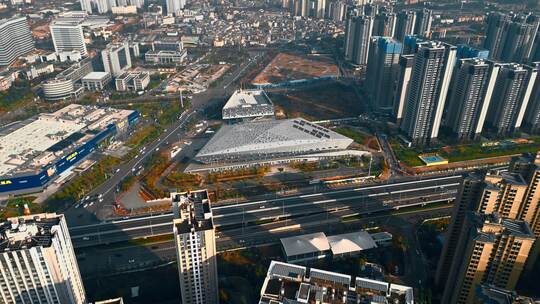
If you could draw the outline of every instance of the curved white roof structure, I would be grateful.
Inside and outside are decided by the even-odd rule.
[[[195,158],[199,161],[205,163],[210,163],[230,161],[246,161],[256,159],[268,159],[296,155],[304,155],[324,152],[344,150],[351,144],[353,140],[321,126],[309,122],[301,118],[280,120],[256,121],[233,125],[224,125],[200,151]]]
[[[287,256],[293,256],[305,254],[310,254],[318,252],[322,252],[330,250],[330,246],[325,234],[321,232],[291,237],[281,239],[282,245]]]

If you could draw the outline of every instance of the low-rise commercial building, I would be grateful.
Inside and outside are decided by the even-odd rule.
[[[149,63],[156,64],[165,64],[163,65],[172,64],[178,64],[183,62],[187,57],[187,50],[177,51],[168,51],[162,50],[164,51],[148,51],[145,55],[145,61]]]
[[[11,194],[34,192],[40,191],[51,181],[60,174],[70,168],[95,150],[100,143],[118,133],[124,133],[139,117],[138,112],[111,108],[103,108],[72,104],[52,113],[45,113],[10,126],[0,129],[0,193]]]
[[[352,276],[334,272],[305,267],[276,261],[272,261],[261,290],[261,296],[259,304],[311,303],[341,303],[345,304],[374,303],[414,304],[413,287],[401,285],[370,279]]]
[[[274,117],[274,108],[271,100],[263,90],[236,90],[222,109],[222,116],[224,120],[231,121],[235,121],[260,117]]]
[[[282,250],[287,262],[294,263],[299,263],[323,258],[331,256],[337,258],[345,256],[357,255],[365,250],[376,248],[380,245],[385,247],[392,238],[391,234],[384,232],[376,233],[372,235],[362,230],[355,232],[331,236],[327,236],[321,232],[296,236],[284,238],[281,239]]]
[[[149,72],[143,71],[139,71],[135,72],[127,72],[119,76],[115,80],[116,91],[142,91],[146,89],[150,82],[150,76]]]
[[[42,83],[42,89],[44,98],[49,101],[54,101],[72,99],[77,99],[81,96],[83,92],[83,88],[80,86],[75,86],[72,80],[64,78],[54,78],[56,79],[49,80]]]
[[[82,84],[85,90],[90,91],[99,91],[103,90],[105,86],[109,84],[112,80],[111,75],[109,72],[92,72],[82,78]]]

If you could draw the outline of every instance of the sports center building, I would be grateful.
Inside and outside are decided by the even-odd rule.
[[[250,119],[266,117],[274,117],[274,107],[272,102],[265,92],[262,90],[236,90],[222,109],[222,114],[223,120],[230,122],[246,121]]]
[[[326,128],[315,124],[301,118],[282,120],[262,120],[230,125],[223,125],[219,130],[199,152],[194,159],[203,165],[198,167],[189,165],[185,172],[210,171],[215,171],[249,167],[268,164],[272,165],[286,162],[332,158],[348,155],[360,156],[370,152],[351,150],[346,150],[353,142],[353,140]]]
[[[135,111],[71,104],[53,113],[45,113],[24,121],[8,125],[0,129],[0,195],[38,192],[52,180],[67,170],[94,151],[102,141],[113,136],[118,133],[124,133],[139,117],[139,113]]]

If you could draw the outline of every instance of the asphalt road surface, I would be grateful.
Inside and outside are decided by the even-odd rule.
[[[64,212],[66,216],[69,226],[97,223],[109,219],[113,216],[112,205],[116,198],[116,190],[120,183],[127,177],[135,173],[145,161],[159,148],[167,146],[170,139],[175,138],[183,138],[185,134],[182,129],[196,113],[203,112],[217,103],[222,102],[224,98],[232,93],[235,89],[235,82],[242,76],[245,71],[261,57],[260,53],[256,53],[253,58],[242,64],[233,72],[227,75],[215,86],[203,92],[193,95],[191,102],[192,108],[187,110],[181,115],[176,123],[167,127],[165,132],[156,140],[144,146],[144,150],[135,158],[124,164],[118,167],[116,172],[105,182],[88,193],[86,196],[93,198],[93,204],[78,208],[72,207]]]
[[[212,208],[214,223],[222,231],[243,227],[251,224],[256,225],[273,220],[290,218],[297,221],[302,217],[317,214],[321,214],[328,217],[333,212],[343,211],[347,214],[367,214],[384,210],[394,210],[414,205],[423,206],[443,201],[453,201],[457,195],[462,177],[458,175],[405,180],[353,188],[275,198],[229,205],[222,205]],[[166,213],[82,226],[70,227],[70,234],[75,247],[81,247],[120,242],[133,239],[172,233],[172,213]]]

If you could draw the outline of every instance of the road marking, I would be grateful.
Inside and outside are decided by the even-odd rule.
[[[382,188],[394,187],[398,187],[404,185],[423,183],[459,178],[462,176],[456,175],[454,176],[428,179],[416,181],[405,182],[390,184],[381,184],[381,185],[365,187],[332,191],[310,194],[273,199],[257,201],[253,202],[239,203],[232,205],[228,205],[222,206],[212,207],[212,210],[216,210],[223,209],[232,208],[240,206],[247,206],[271,202],[287,200],[317,196],[350,192],[368,190]]]
[[[440,186],[428,186],[419,188],[412,189],[408,189],[397,191],[391,193],[385,192],[376,193],[365,195],[355,196],[342,198],[322,200],[318,201],[301,203],[272,207],[267,207],[263,209],[256,209],[244,211],[234,212],[226,214],[217,215],[213,215],[213,219],[240,215],[264,212],[275,210],[279,210],[298,207],[316,205],[329,203],[347,200],[350,200],[362,198],[377,197],[408,192],[415,191],[427,190],[442,187]],[[453,183],[451,184],[445,185],[445,187],[457,186],[461,183]],[[397,206],[401,208],[408,206],[406,205],[402,206]]]

